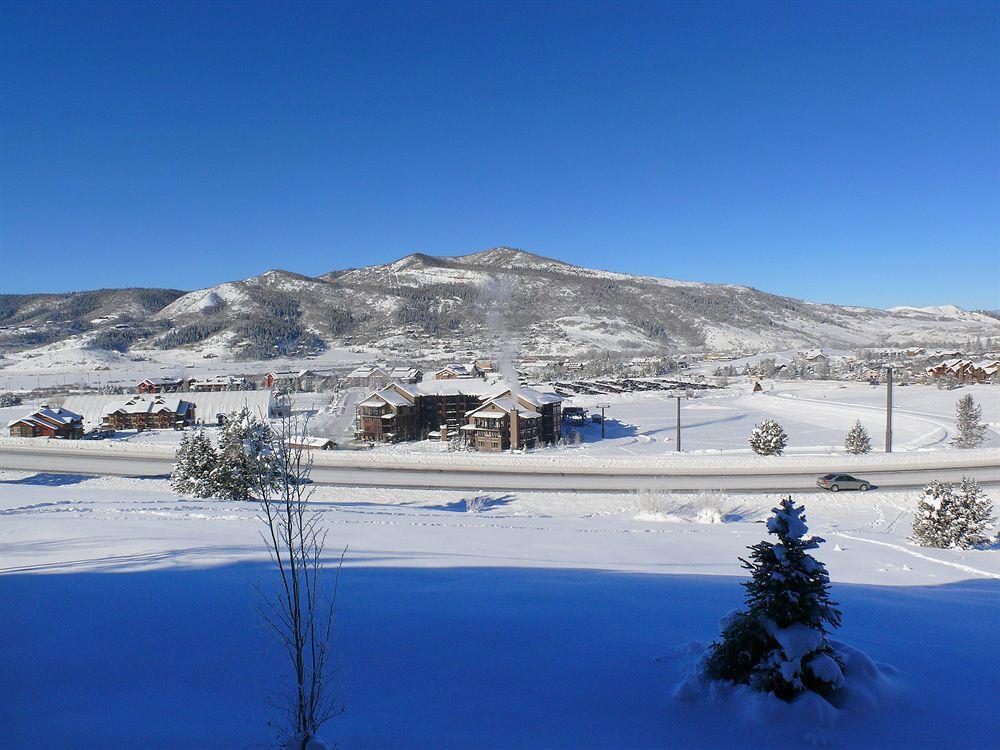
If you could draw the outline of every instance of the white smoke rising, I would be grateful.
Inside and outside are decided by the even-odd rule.
[[[519,352],[519,346],[506,321],[511,309],[512,299],[512,291],[509,285],[499,278],[491,277],[481,290],[479,301],[485,312],[485,322],[487,333],[490,339],[498,369],[504,383],[511,391],[511,395],[516,407],[519,388],[519,380],[513,363]]]

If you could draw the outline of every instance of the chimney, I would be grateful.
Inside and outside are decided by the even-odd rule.
[[[516,400],[514,401],[510,416],[510,436],[511,450],[515,450],[519,448],[519,419]]]

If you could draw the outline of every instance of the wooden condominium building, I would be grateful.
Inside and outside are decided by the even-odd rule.
[[[103,419],[104,426],[117,430],[139,430],[172,428],[180,429],[195,423],[195,404],[175,396],[151,394],[138,394],[111,406]]]
[[[466,382],[442,383],[432,382],[427,385],[406,386],[397,383],[373,393],[357,406],[358,439],[373,442],[394,442],[438,437],[445,439],[456,437],[477,450],[492,451],[529,448],[556,442],[560,433],[562,397],[521,386],[514,396],[506,385],[487,384],[482,381],[475,388]]]
[[[554,443],[558,439],[561,422],[561,397],[554,394],[541,392],[525,387],[521,387],[514,393],[508,388],[469,413],[469,422],[461,428],[468,443],[477,450],[491,452],[532,448]]]
[[[393,442],[418,439],[420,423],[418,417],[418,396],[399,385],[395,384],[372,394],[357,406],[358,439],[374,442]]]
[[[962,359],[957,358],[947,360],[926,369],[926,373],[933,378],[939,378],[954,377],[960,384],[983,384],[997,381],[1000,377],[1000,360],[977,362],[970,359]]]
[[[66,409],[44,405],[32,413],[8,423],[9,435],[16,437],[38,437],[72,439],[78,439],[82,437],[84,432],[82,416]]]

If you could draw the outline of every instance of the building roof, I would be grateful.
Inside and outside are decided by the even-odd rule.
[[[323,448],[329,445],[337,445],[335,441],[330,438],[311,436],[303,436],[289,441],[288,445],[293,447],[298,446]]]
[[[169,398],[182,400],[195,406],[197,418],[204,421],[215,422],[216,415],[232,413],[246,407],[252,414],[267,417],[271,416],[274,410],[275,400],[271,390],[258,390],[256,391],[220,391],[180,392],[168,394]],[[86,423],[100,424],[106,415],[111,413],[127,399],[121,396],[107,395],[79,395],[66,397],[64,406],[82,415]]]
[[[186,414],[191,403],[173,394],[168,395],[154,394],[136,394],[136,395],[120,398],[115,402],[109,403],[105,415],[120,412],[129,414],[146,413],[158,413],[164,411],[180,414]]]
[[[359,404],[359,406],[369,407],[380,406],[384,403],[395,407],[411,405],[412,401],[392,388],[385,388],[371,394],[368,398]]]
[[[470,377],[474,376],[478,367],[474,362],[472,363],[451,363],[437,370],[436,373],[439,373],[449,371],[461,376]]]
[[[528,404],[535,407],[540,407],[546,404],[559,403],[565,399],[554,393],[544,391],[540,391],[527,386],[519,386],[516,391],[517,397],[520,402]],[[502,396],[510,396],[512,392],[512,388],[506,383],[496,384],[496,386],[484,394],[484,399],[490,399]]]
[[[8,428],[14,425],[22,422],[42,426],[56,427],[69,425],[76,421],[83,421],[81,415],[63,408],[57,407],[42,406],[38,409],[20,418],[11,421],[6,424]]]
[[[351,378],[366,378],[374,376],[387,376],[388,374],[387,368],[384,368],[379,366],[361,365],[352,370],[346,377]]]
[[[424,380],[417,384],[407,385],[404,389],[415,395],[462,395],[475,396],[481,398],[496,387],[496,384],[477,378],[454,380]]]
[[[148,383],[152,385],[172,385],[179,384],[183,382],[182,378],[172,377],[152,377],[143,379],[139,384]]]
[[[475,417],[487,417],[509,415],[515,410],[515,404],[512,398],[508,397],[499,397],[488,401],[478,408],[468,413]],[[540,418],[542,415],[534,410],[526,409],[519,403],[516,410],[520,418],[531,419]]]

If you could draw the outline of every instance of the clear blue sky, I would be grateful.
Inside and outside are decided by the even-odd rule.
[[[52,291],[124,285],[197,288],[279,267],[306,274],[396,259],[412,251],[455,255],[499,245],[513,245],[582,265],[685,279],[740,283],[812,300],[873,305],[957,303],[969,308],[1000,306],[1000,3],[467,3],[8,3],[0,4],[2,292]]]

